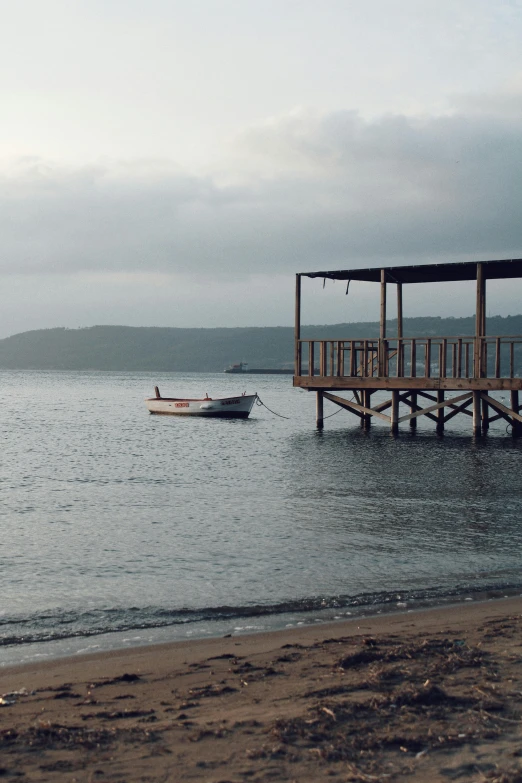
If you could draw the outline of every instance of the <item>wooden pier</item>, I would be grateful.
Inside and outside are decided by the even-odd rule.
[[[437,431],[442,432],[446,423],[460,413],[472,418],[473,434],[485,433],[492,422],[503,419],[509,423],[513,435],[522,435],[522,418],[519,398],[522,382],[516,369],[522,365],[522,336],[486,336],[486,284],[488,279],[522,278],[522,259],[438,264],[302,273],[296,274],[295,317],[295,355],[294,386],[317,392],[316,425],[323,428],[323,400],[327,399],[357,416],[363,427],[369,427],[373,417],[389,423],[392,432],[397,433],[402,422],[415,429],[419,415],[434,421]],[[337,280],[377,282],[380,286],[380,334],[378,339],[333,339],[327,340],[301,339],[301,283],[303,277]],[[476,328],[473,336],[404,337],[402,290],[404,284],[445,282],[476,281]],[[387,297],[389,285],[395,286],[397,301],[397,335],[389,337],[386,332]],[[510,405],[506,405],[490,395],[496,391],[509,392]],[[372,395],[388,391],[388,399],[372,406]],[[400,403],[407,406],[408,414],[399,415]],[[339,395],[343,390],[351,393],[351,400]]]

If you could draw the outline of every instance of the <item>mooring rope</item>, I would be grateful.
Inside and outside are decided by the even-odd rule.
[[[339,407],[339,409],[333,413],[323,417],[323,420],[331,417],[336,415],[346,409]],[[351,400],[349,400],[349,402],[353,402],[355,398],[353,394]]]
[[[272,414],[284,419],[290,419],[290,417],[284,416],[280,414],[273,411],[265,405],[258,395],[257,397],[256,395],[256,405],[262,406],[266,408],[268,411],[272,413]]]
[[[323,420],[331,417],[336,415],[344,410],[343,408],[339,407],[339,409],[333,413],[323,417]]]
[[[291,417],[284,416],[272,410],[262,401],[258,395],[256,395],[256,405],[265,407],[268,411],[274,415],[284,419],[290,419]],[[323,417],[323,420],[331,417],[338,414],[345,409],[339,406],[339,409],[333,413]],[[355,400],[353,394],[350,402]]]

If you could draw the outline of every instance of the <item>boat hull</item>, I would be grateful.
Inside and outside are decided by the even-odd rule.
[[[237,397],[193,399],[166,398],[150,398],[145,400],[146,406],[151,414],[160,415],[193,416],[215,418],[248,418],[257,396],[258,395],[242,395]]]

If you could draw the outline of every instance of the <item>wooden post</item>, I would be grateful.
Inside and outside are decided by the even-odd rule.
[[[362,394],[363,402],[363,406],[367,408],[371,408],[371,397],[372,391],[365,389]],[[369,414],[364,414],[361,419],[361,426],[366,430],[370,429],[372,416]]]
[[[352,377],[356,376],[357,372],[356,360],[355,341],[350,339],[350,371],[349,375]]]
[[[404,377],[404,349],[405,347],[402,339],[398,337],[397,342],[396,370],[396,377]]]
[[[386,270],[381,268],[381,294],[380,317],[380,338],[383,339],[386,337]]]
[[[431,339],[427,337],[426,342],[425,351],[426,355],[425,364],[425,377],[430,379],[431,375]]]
[[[475,390],[472,392],[473,398],[473,434],[476,436],[481,434],[481,396],[480,391]]]
[[[380,331],[379,354],[379,376],[382,377],[385,375],[385,346],[384,342],[386,337],[386,271],[381,268],[381,292],[380,315]]]
[[[441,343],[440,366],[440,378],[447,378],[447,339],[443,338]]]
[[[486,305],[486,278],[483,272],[482,277],[482,297],[481,320],[481,330],[482,336],[486,336],[486,314],[487,310]]]
[[[336,373],[337,377],[341,377],[342,373],[341,368],[342,370],[342,363],[341,359],[342,351],[342,341],[336,341]]]
[[[485,332],[485,282],[482,263],[477,263],[476,282],[476,324],[475,341],[474,364],[474,377],[484,377],[484,372],[485,368],[482,367],[482,356],[483,352],[482,345]]]
[[[324,340],[319,343],[320,352],[319,365],[319,373],[322,378],[327,374],[326,372],[327,352],[327,344]]]
[[[410,397],[410,412],[413,413],[416,411],[417,403],[417,392],[411,392]],[[410,430],[416,430],[417,426],[417,417],[410,419]]]
[[[296,274],[295,305],[295,349],[294,372],[296,376],[301,376],[301,362],[300,337],[301,307],[301,274]]]
[[[399,429],[398,423],[399,415],[399,398],[400,394],[399,390],[394,389],[392,392],[391,420],[391,431],[393,434],[397,434]]]
[[[401,379],[404,374],[404,344],[402,341],[403,336],[402,327],[402,283],[397,283],[397,377]]]
[[[416,340],[412,339],[411,342],[410,365],[410,377],[416,377],[416,365],[417,361],[416,346]]]
[[[439,434],[442,434],[444,430],[444,423],[445,411],[443,406],[437,410],[437,422],[436,429]],[[437,390],[437,403],[444,402],[445,396],[444,390]]]
[[[308,376],[315,376],[315,366],[314,345],[314,340],[309,341],[309,348],[308,371]]]
[[[397,283],[397,334],[398,338],[403,338],[403,308],[402,287],[402,283]]]
[[[316,423],[317,429],[323,429],[324,425],[323,404],[323,391],[317,391],[316,404]]]
[[[364,378],[368,376],[368,362],[369,358],[368,347],[368,340],[364,340],[363,343],[363,370],[362,374]]]
[[[402,341],[403,335],[403,310],[402,287],[402,283],[397,283],[397,352],[397,376],[402,377],[404,373],[404,369],[403,365],[404,361],[404,346]]]
[[[481,413],[481,418],[482,432],[485,433],[489,430],[489,406],[486,400],[482,400]]]

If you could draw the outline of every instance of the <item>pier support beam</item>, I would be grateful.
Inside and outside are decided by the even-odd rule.
[[[371,390],[363,390],[362,397],[363,395],[363,406],[368,409],[371,408]],[[371,426],[371,418],[372,418],[370,414],[365,413],[361,418],[361,425],[365,430],[369,430]]]
[[[410,412],[413,413],[417,410],[417,393],[411,391],[410,398]],[[413,417],[415,418],[411,418],[409,423],[411,431],[415,431],[417,427],[417,417]]]
[[[482,432],[485,433],[489,430],[489,406],[486,400],[482,399],[481,402],[481,420]]]
[[[437,422],[436,429],[437,433],[442,434],[444,431],[445,418],[445,414],[444,407],[440,407],[437,412]],[[437,403],[443,403],[445,399],[445,395],[444,390],[437,390]]]
[[[316,423],[317,429],[322,430],[324,426],[324,418],[323,407],[324,409],[323,392],[321,391],[317,391],[316,398]]]
[[[481,435],[481,396],[480,391],[475,390],[472,392],[473,398],[473,435]]]
[[[391,431],[393,434],[397,434],[399,429],[399,402],[400,392],[397,390],[393,390],[392,393],[391,418]]]

